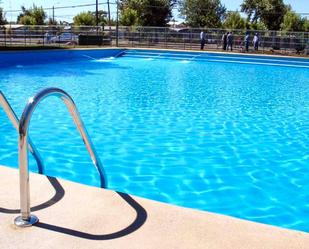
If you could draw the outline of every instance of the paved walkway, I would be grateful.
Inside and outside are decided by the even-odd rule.
[[[19,179],[17,170],[0,166],[0,248],[12,249],[25,248],[38,248],[77,249],[81,248],[128,249],[146,249],[150,248],[171,249],[189,249],[193,248],[214,249],[246,248],[251,249],[258,248],[285,249],[289,248],[302,249],[309,248],[309,234],[256,223],[216,214],[178,207],[110,191],[35,174],[30,174],[31,192],[31,204],[35,214],[39,217],[40,221],[37,225],[29,228],[17,228],[12,224],[19,207]]]

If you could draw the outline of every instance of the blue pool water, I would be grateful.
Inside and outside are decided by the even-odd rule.
[[[54,52],[0,53],[0,89],[7,97],[16,113],[20,116],[28,98],[43,88],[52,86],[62,88],[73,97],[105,168],[109,184],[109,188],[173,204],[220,213],[255,221],[309,232],[309,66],[308,60],[279,60],[271,58],[264,59],[238,56],[230,57],[208,54],[179,53],[173,54],[129,51],[118,58],[108,58],[120,51],[88,51]],[[51,97],[43,101],[34,113],[30,128],[30,136],[44,159],[47,174],[99,187],[99,179],[77,131],[63,103],[56,98]],[[17,134],[1,109],[0,112],[0,164],[17,167]],[[30,155],[30,169],[36,171],[35,162]]]

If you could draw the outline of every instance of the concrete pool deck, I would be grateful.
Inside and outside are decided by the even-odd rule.
[[[31,204],[33,211],[41,220],[38,224],[29,228],[16,228],[13,224],[13,219],[17,216],[19,205],[19,175],[16,169],[0,166],[0,173],[0,247],[8,249],[27,248],[89,248],[93,249],[98,248],[113,249],[122,248],[131,249],[164,248],[168,249],[177,248],[183,248],[187,249],[194,248],[212,249],[241,248],[282,248],[309,249],[309,233],[300,232],[252,222],[217,214],[174,206],[116,192],[83,185],[63,180],[30,173]]]

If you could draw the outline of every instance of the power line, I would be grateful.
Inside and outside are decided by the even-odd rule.
[[[96,6],[96,4],[82,4],[80,5],[61,6],[55,6],[54,9],[67,9],[72,8],[87,7]],[[18,10],[7,10],[4,12],[8,13],[17,12],[21,12],[22,10],[20,9]],[[41,9],[45,10],[51,10],[54,8],[52,7],[48,7],[44,8]],[[103,5],[108,3],[106,2],[102,3],[98,3],[98,5]]]
[[[52,10],[69,9],[78,8],[89,7],[93,7],[97,5],[94,3],[90,3],[88,4],[70,5],[62,6],[58,6],[42,8],[45,11]],[[115,5],[120,4],[116,2],[112,2],[106,1],[108,2],[104,2],[98,3],[98,6],[107,5]],[[8,13],[19,13],[23,11],[21,9],[15,10],[6,10],[3,12]],[[166,8],[166,6],[152,5],[144,5],[144,6],[152,8]],[[228,10],[225,12],[230,13],[235,13],[233,12],[239,13],[246,14],[246,12],[238,11]],[[309,12],[302,12],[304,13],[298,12],[294,12],[302,16],[309,16]],[[178,10],[178,6],[173,6],[169,9],[174,10]],[[282,13],[276,12],[268,12],[269,15],[274,14],[280,14]]]

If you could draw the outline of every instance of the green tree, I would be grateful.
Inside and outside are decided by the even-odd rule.
[[[74,25],[79,26],[92,26],[96,25],[96,19],[94,15],[89,11],[87,12],[82,12],[76,15],[73,19]]]
[[[4,25],[8,22],[7,21],[5,17],[5,13],[4,13],[2,8],[0,8],[0,25]]]
[[[289,7],[284,4],[283,0],[244,0],[244,1],[241,5],[241,11],[247,13],[249,21],[253,23],[260,21],[264,23],[268,29],[275,30],[279,30],[285,14],[287,12],[288,8]]]
[[[258,22],[248,23],[249,24],[249,28],[252,30],[267,30],[267,29],[266,25],[262,22],[260,21],[256,21]]]
[[[120,5],[120,20],[122,25],[129,25],[152,26],[166,26],[170,20],[172,16],[172,7],[176,4],[176,0],[121,0]]]
[[[246,29],[248,25],[248,24],[245,18],[241,17],[240,13],[238,12],[228,12],[228,15],[227,13],[226,18],[223,24],[224,28],[231,29]]]
[[[79,26],[95,26],[96,24],[96,14],[97,13],[88,11],[89,12],[82,12],[76,15],[73,19],[73,21],[74,25]],[[106,21],[105,18],[106,12],[102,11],[99,11],[98,14],[98,25],[101,26],[105,25]]]
[[[104,26],[107,22],[106,18],[107,12],[101,10],[99,11],[98,12],[98,25],[100,26]],[[93,13],[94,16],[95,14],[95,12],[91,12]],[[111,19],[111,23],[112,25],[112,21]]]
[[[306,31],[307,27],[306,28],[307,24],[306,23],[308,22],[307,19],[303,18],[298,14],[293,11],[289,10],[284,16],[283,21],[281,25],[281,29],[284,31]]]
[[[139,24],[138,16],[138,12],[136,10],[129,8],[125,8],[122,12],[120,18],[120,23],[125,26],[135,26]]]
[[[42,7],[38,7],[35,5],[34,4],[31,8],[27,9],[23,6],[21,7],[22,11],[17,18],[17,23],[28,25],[43,25],[45,20],[47,16],[45,11],[44,11]]]
[[[19,19],[19,23],[21,24],[28,25],[37,25],[35,18],[32,16],[26,15],[24,16]]]
[[[49,17],[46,23],[48,25],[58,25],[58,23],[55,19],[54,21],[53,18]]]
[[[304,27],[304,31],[307,32],[309,32],[309,20],[307,19],[305,19]]]
[[[200,27],[217,28],[222,26],[222,22],[225,16],[226,8],[222,5],[220,0],[179,0],[179,10],[182,16],[184,17],[187,24],[193,27]]]

